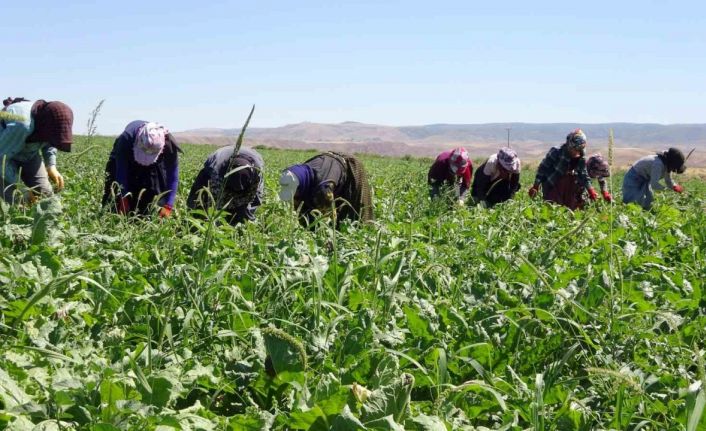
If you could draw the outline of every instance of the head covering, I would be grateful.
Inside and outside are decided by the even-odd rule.
[[[285,201],[291,201],[295,194],[299,184],[299,180],[295,174],[289,170],[285,170],[281,175],[279,180],[280,188],[279,196],[280,200]]]
[[[468,167],[470,161],[468,153],[464,147],[458,147],[453,150],[450,156],[449,160],[449,164],[451,172],[457,175],[462,175],[464,170]]]
[[[229,190],[236,193],[248,191],[254,184],[256,188],[259,183],[260,177],[259,170],[252,165],[248,159],[241,157],[235,157],[232,161],[230,168],[237,171],[230,173],[230,176],[226,171],[225,187]]]
[[[517,154],[513,149],[505,147],[500,149],[497,154],[497,159],[500,165],[506,170],[514,174],[519,173],[520,169],[520,160]]]
[[[235,157],[232,161],[231,170],[225,173],[223,194],[224,198],[224,202],[229,202],[228,207],[235,208],[246,206],[252,202],[256,195],[262,178],[260,170],[251,163],[248,159],[241,157]]]
[[[680,173],[680,174],[684,172],[686,168],[685,163],[685,157],[683,153],[678,148],[670,147],[668,150],[658,154],[666,166],[669,171]]]
[[[31,143],[41,143],[45,142],[61,151],[69,152],[72,144],[72,137],[73,113],[69,106],[61,102],[57,101],[47,102],[43,100],[38,100],[33,105],[31,109],[31,115],[34,120],[34,128],[33,133],[26,138],[26,142]],[[15,99],[12,103],[16,103]]]
[[[604,178],[610,176],[610,170],[608,162],[603,157],[600,153],[592,155],[587,159],[586,165],[589,177],[594,178]]]
[[[162,126],[153,122],[146,122],[137,131],[133,148],[134,157],[136,162],[143,166],[148,166],[154,164],[161,154],[164,148],[166,140],[166,136],[169,132]]]
[[[298,189],[305,190],[309,190],[314,180],[314,173],[311,167],[305,164],[300,164],[296,165],[293,165],[283,171],[280,180],[280,189],[279,196],[282,201],[292,201]]]
[[[569,149],[581,149],[585,147],[587,143],[587,138],[584,132],[579,128],[578,128],[573,131],[567,135],[566,140]]]

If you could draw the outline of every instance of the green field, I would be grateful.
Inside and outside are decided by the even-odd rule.
[[[191,218],[185,208],[186,194],[211,147],[184,145],[175,217],[165,220],[130,220],[100,209],[103,172],[112,140],[100,137],[91,144],[79,140],[72,154],[59,154],[59,168],[68,182],[65,192],[29,210],[0,206],[0,429],[168,430],[172,429],[263,430],[267,429],[342,430],[525,430],[706,430],[704,345],[705,307],[706,188],[700,180],[684,181],[687,193],[658,192],[654,209],[648,212],[633,206],[597,204],[578,214],[526,197],[534,172],[523,170],[523,187],[514,200],[489,211],[476,207],[451,209],[443,202],[429,202],[425,177],[431,160],[362,157],[371,177],[377,221],[371,225],[346,225],[337,233],[325,219],[312,230],[304,229],[276,195],[279,170],[314,153],[264,149],[267,195],[256,222],[234,228]],[[619,199],[620,174],[611,179]]]

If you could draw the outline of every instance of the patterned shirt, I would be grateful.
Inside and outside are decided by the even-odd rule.
[[[572,167],[578,178],[579,184],[587,190],[592,189],[591,182],[586,167],[585,154],[583,150],[579,159],[571,159],[565,144],[560,147],[552,147],[542,161],[538,168],[534,183],[535,186],[542,184],[543,189],[547,190],[553,188],[559,178],[571,171]]]

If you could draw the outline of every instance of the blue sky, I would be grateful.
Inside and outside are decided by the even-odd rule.
[[[0,78],[3,94],[65,101],[75,109],[75,131],[83,133],[89,112],[100,99],[107,99],[98,124],[100,133],[117,133],[132,119],[159,121],[174,131],[200,127],[240,127],[252,103],[257,105],[252,126],[269,127],[304,121],[327,122],[355,121],[392,125],[413,125],[437,123],[530,122],[607,122],[706,123],[706,1],[487,2],[463,1],[250,1],[244,2],[214,1],[75,1],[61,2],[43,0],[2,3],[4,45]]]

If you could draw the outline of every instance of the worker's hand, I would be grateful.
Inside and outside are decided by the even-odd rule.
[[[683,186],[677,184],[672,187],[672,188],[675,192],[680,193],[682,193],[684,190]]]
[[[459,199],[457,200],[457,204],[459,207],[463,207],[465,204],[465,203],[464,199]]]
[[[596,201],[598,198],[598,196],[595,190],[596,189],[590,188],[588,190],[588,194],[591,201]]]
[[[608,202],[613,202],[613,199],[610,193],[606,190],[605,189],[602,193],[604,200]]]
[[[163,205],[165,206],[162,206],[159,212],[159,218],[168,218],[171,214],[173,209],[171,205],[167,204]]]
[[[534,185],[529,189],[528,193],[530,197],[530,198],[534,198],[537,195],[538,191],[538,185]]]
[[[39,201],[39,196],[36,194],[31,190],[29,190],[27,195],[28,201],[29,206],[33,206],[35,204]]]
[[[63,176],[60,173],[55,166],[51,166],[47,168],[48,177],[56,186],[57,190],[62,190],[65,184]]]
[[[130,209],[130,203],[128,197],[120,197],[118,201],[117,210],[119,214],[127,215]]]

